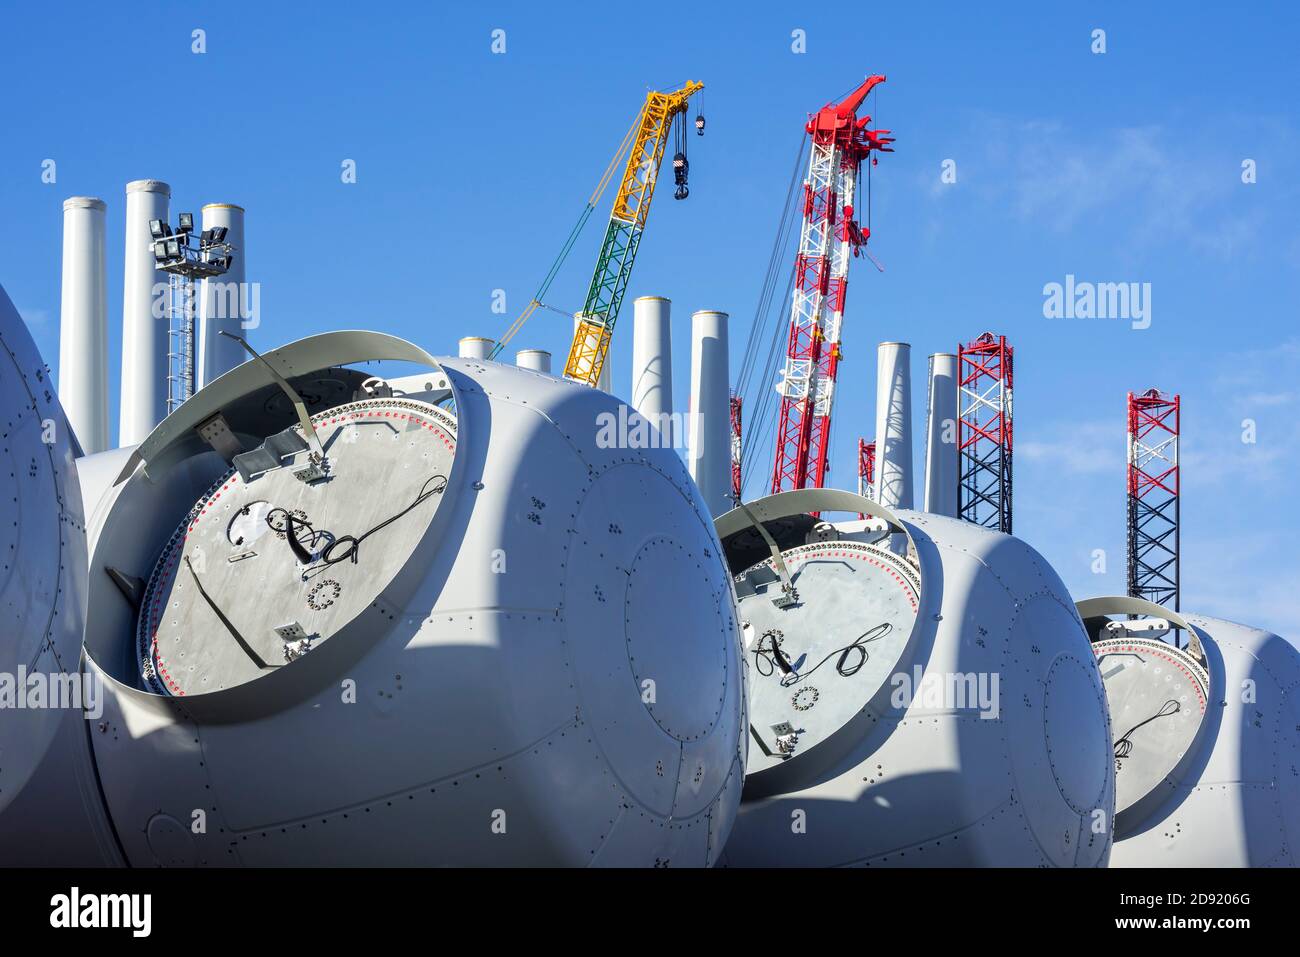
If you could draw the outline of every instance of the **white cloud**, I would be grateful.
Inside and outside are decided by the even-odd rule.
[[[1185,242],[1211,262],[1229,259],[1256,248],[1268,220],[1286,216],[1286,200],[1298,191],[1276,168],[1271,171],[1278,201],[1267,209],[1238,201],[1248,187],[1240,181],[1239,157],[1222,145],[1238,139],[1269,155],[1294,155],[1298,139],[1290,124],[1240,116],[1218,128],[1216,140],[1204,149],[1189,148],[1184,132],[1159,125],[1102,129],[1048,121],[985,115],[973,118],[970,139],[985,145],[961,161],[969,171],[962,182],[971,183],[987,203],[1010,210],[1017,219],[1053,233],[1067,234],[1089,221],[1103,219],[1118,248],[1129,253]],[[936,204],[944,194],[930,183],[927,192]],[[1245,135],[1234,137],[1237,126]]]
[[[1126,452],[1123,434],[1113,422],[1071,423],[1060,431],[1062,438],[1050,441],[1022,440],[1016,444],[1015,453],[1017,461],[1043,465],[1075,475],[1108,475],[1122,476]]]

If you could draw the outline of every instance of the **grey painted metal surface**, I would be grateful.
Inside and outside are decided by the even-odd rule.
[[[1133,599],[1101,598],[1079,603],[1093,633],[1107,615],[1145,614],[1190,628],[1202,652],[1210,690],[1200,729],[1190,742],[1175,730],[1180,713],[1160,718],[1130,736],[1134,746],[1121,762],[1120,781],[1128,774],[1153,783],[1144,798],[1119,809],[1111,865],[1120,867],[1249,866],[1296,866],[1300,834],[1300,708],[1300,651],[1276,634],[1237,623],[1185,613],[1180,616],[1154,605],[1147,609],[1132,608]],[[1148,704],[1181,699],[1180,688],[1191,688],[1194,701],[1197,681],[1183,675],[1189,660],[1196,665],[1195,645],[1177,653],[1169,644],[1150,665],[1107,674],[1111,639],[1096,643],[1112,711],[1125,714],[1131,698],[1144,690]],[[1166,725],[1140,749],[1143,733],[1153,726]],[[1117,738],[1127,730],[1117,716],[1112,720]]]
[[[462,358],[476,359],[486,361],[494,344],[493,340],[483,337],[470,336],[461,338],[458,345],[459,355]]]
[[[125,184],[125,229],[123,247],[124,264],[118,443],[124,446],[140,443],[167,414],[169,347],[168,324],[154,312],[157,283],[166,288],[169,276],[158,269],[151,245],[150,220],[169,221],[170,185],[156,180],[137,180]]]
[[[213,203],[204,205],[201,212],[201,229],[226,228],[226,241],[233,249],[229,268],[223,275],[201,280],[199,292],[199,311],[196,350],[197,387],[206,386],[245,361],[249,357],[235,340],[219,334],[223,331],[248,336],[260,321],[260,317],[248,313],[256,299],[247,278],[247,250],[245,234],[245,210],[236,204]]]
[[[671,332],[671,301],[665,297],[653,296],[642,296],[634,300],[633,354],[630,399],[630,404],[644,417],[658,428],[666,421],[663,416],[673,411]]]
[[[924,497],[925,511],[956,518],[958,509],[959,465],[957,442],[958,394],[958,356],[950,353],[939,353],[929,356],[929,366]]]
[[[86,606],[86,540],[70,430],[43,361],[5,291],[0,287],[0,505],[0,609],[6,624],[0,632],[0,831],[0,865],[114,863],[111,837],[96,794],[77,679]]]
[[[266,388],[269,403],[277,388],[274,379],[260,361],[236,366],[209,384],[162,422],[141,442],[118,477],[117,482],[125,481],[140,464],[151,474],[206,447],[194,432],[199,424],[236,402]],[[297,377],[357,362],[387,360],[416,362],[437,371],[438,364],[426,351],[404,340],[381,333],[354,330],[325,333],[300,340],[263,354],[264,361],[293,384]],[[337,390],[339,399],[351,399],[351,391],[340,386]],[[319,392],[322,401],[327,401],[333,396],[322,388]],[[441,381],[434,383],[435,388],[443,388],[447,383]]]
[[[691,474],[715,518],[731,509],[731,436],[728,382],[728,313],[710,310],[700,310],[692,314],[692,328],[690,421],[687,456]]]
[[[289,467],[281,467],[246,482],[233,468],[221,476],[175,531],[160,555],[148,584],[137,632],[138,651],[149,687],[158,693],[184,695],[214,692],[263,677],[343,631],[383,594],[406,564],[429,562],[433,545],[426,535],[446,487],[455,446],[455,418],[427,404],[410,400],[374,398],[346,404],[313,416],[330,464],[325,481],[301,482]],[[289,545],[290,533],[311,561],[302,563]],[[290,623],[300,626],[290,639],[276,631]]]
[[[601,392],[497,363],[444,358],[432,371],[447,387],[360,402],[372,413],[398,403],[422,406],[429,417],[454,402],[454,449],[448,483],[430,520],[421,519],[390,542],[398,572],[340,584],[365,599],[336,617],[312,617],[298,581],[278,586],[296,560],[285,540],[275,540],[264,584],[230,580],[208,594],[249,630],[271,622],[321,632],[308,653],[212,693],[167,695],[150,691],[136,649],[138,614],[106,569],[147,578],[175,527],[230,468],[220,456],[165,425],[140,447],[140,462],[100,504],[91,569],[86,669],[107,686],[103,730],[90,735],[99,779],[126,860],[135,865],[416,864],[707,865],[715,860],[730,830],[744,775],[746,706],[734,600],[707,508],[672,450],[599,448],[596,417],[619,412],[619,401]],[[267,383],[248,362],[193,398],[198,420],[221,408],[251,436]],[[338,473],[389,466],[389,476],[368,483],[371,497],[408,490],[398,470],[423,468],[424,447],[392,439],[392,454],[336,452]],[[324,368],[345,353],[317,339],[268,354],[286,372],[311,377],[310,355]],[[191,648],[222,642],[227,656],[234,640],[192,603]],[[381,512],[340,480],[334,488],[356,506],[357,528]],[[357,577],[385,546],[381,532],[361,545]],[[289,426],[291,411],[266,411],[262,437]],[[352,342],[363,352],[392,352],[395,340],[379,337]],[[329,506],[330,530],[343,531],[346,509]]]
[[[910,366],[910,344],[891,342],[878,344],[875,434],[877,448],[874,497],[888,507],[913,508],[912,408]]]
[[[802,608],[776,610],[767,591],[749,588],[754,571],[738,580],[739,610],[747,643],[753,731],[744,798],[724,859],[730,865],[1101,866],[1107,862],[1115,790],[1105,701],[1082,624],[1059,577],[1035,551],[1014,538],[940,516],[887,509],[846,492],[806,490],[761,499],[750,506],[788,556]],[[738,509],[717,520],[734,571],[742,572],[763,555],[747,516]],[[761,664],[757,639],[785,617],[784,654],[800,680]],[[783,722],[793,725],[795,748],[787,758],[774,758],[756,743]],[[812,673],[828,651],[846,647],[885,623],[891,628],[877,640],[865,642],[866,662],[835,657]],[[871,518],[819,526],[807,510],[863,512]],[[798,702],[789,696],[811,685],[819,692]]]
[[[108,352],[107,283],[105,249],[105,203],[97,198],[73,196],[64,202],[62,275],[60,309],[60,348],[58,374],[59,398],[83,451],[90,453],[103,451],[109,443],[107,356]]]
[[[551,374],[552,357],[550,352],[538,349],[524,349],[516,352],[516,365],[522,368],[547,374]]]

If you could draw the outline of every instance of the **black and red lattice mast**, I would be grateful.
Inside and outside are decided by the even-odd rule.
[[[1127,591],[1129,596],[1137,597],[1180,610],[1180,468],[1179,463],[1180,397],[1151,389],[1139,394],[1129,393],[1127,401]]]
[[[1012,474],[1013,430],[1012,426],[1013,352],[1005,337],[986,332],[972,342],[959,347],[959,467],[958,515],[962,520],[1012,534]]]

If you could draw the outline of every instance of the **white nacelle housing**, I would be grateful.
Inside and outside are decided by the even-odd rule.
[[[1117,772],[1116,838],[1110,865],[1124,867],[1223,867],[1296,866],[1300,832],[1300,654],[1286,639],[1263,629],[1198,615],[1176,613],[1139,599],[1115,597],[1080,601],[1078,608],[1092,636],[1112,715]],[[1143,637],[1108,638],[1112,624],[1137,633],[1148,621],[1179,630],[1180,644]],[[1144,619],[1111,621],[1107,615],[1140,614]]]
[[[734,573],[749,668],[751,741],[744,798],[724,859],[728,865],[1045,866],[1105,866],[1110,849],[1114,783],[1105,700],[1083,627],[1063,584],[1047,562],[1020,540],[955,520],[911,511],[892,511],[846,492],[803,490],[766,498],[724,516],[716,523]],[[806,512],[863,512],[868,520],[834,523],[838,540]],[[781,569],[753,522],[761,522],[780,550],[797,599],[791,604]],[[890,534],[871,530],[882,521]]]
[[[86,537],[72,433],[43,362],[23,322],[5,292],[0,287],[0,403],[3,438],[0,442],[0,607],[6,623],[0,634],[0,865],[39,866],[72,859],[64,855],[83,853],[96,860],[111,847],[112,839],[100,808],[88,751],[83,704],[95,708],[93,688],[87,701],[78,671],[86,609]]]
[[[371,333],[333,333],[292,344],[265,357],[304,398],[326,456],[316,463],[291,405],[259,362],[245,363],[209,385],[149,436],[96,512],[86,667],[107,686],[105,714],[91,737],[102,790],[127,862],[136,865],[709,865],[728,835],[743,781],[745,709],[740,645],[731,589],[706,508],[672,450],[598,448],[598,415],[619,412],[613,397],[539,373],[472,359],[433,360],[408,343]],[[340,367],[367,359],[417,360],[431,368],[423,389],[359,388],[364,375]],[[270,437],[255,458],[280,457],[280,467],[259,473],[246,456]],[[242,451],[232,465],[218,451],[233,435]]]

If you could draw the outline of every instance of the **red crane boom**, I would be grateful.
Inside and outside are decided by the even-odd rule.
[[[781,400],[770,492],[825,485],[830,418],[840,353],[840,339],[849,264],[871,233],[857,222],[853,209],[860,164],[873,151],[892,152],[889,130],[867,130],[870,116],[857,117],[857,110],[875,85],[885,81],[885,76],[872,75],[841,102],[828,104],[811,116],[805,128],[812,140],[808,173],[804,183],[804,204],[786,360],[778,390]]]

